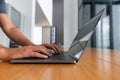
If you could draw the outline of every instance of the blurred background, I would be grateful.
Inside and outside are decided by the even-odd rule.
[[[97,28],[93,36],[89,42],[88,47],[99,48],[113,49],[120,50],[120,23],[120,14],[120,1],[118,0],[5,0],[7,4],[8,14],[13,22],[16,26],[16,27],[20,29],[24,35],[34,43],[36,44],[49,43],[55,43],[61,45],[65,48],[69,48],[69,47],[78,31],[80,31],[83,26],[84,28],[84,24],[93,17],[101,10],[104,8],[106,8],[105,12],[98,24],[97,27]],[[0,28],[0,44],[1,44],[7,47],[18,47],[20,46],[5,36],[5,35]],[[13,34],[15,34],[14,31]]]
[[[83,22],[79,24],[79,26],[84,24],[86,21],[90,19],[103,8],[107,8],[106,9],[105,13],[102,18],[99,22],[97,26],[97,29],[90,42],[91,42],[90,45],[92,47],[102,48],[113,49],[120,50],[120,24],[119,25],[120,21],[120,17],[119,19],[120,15],[119,16],[120,12],[120,0],[83,0],[83,2],[81,6],[80,6],[82,9],[79,10],[80,15],[81,14],[81,11],[80,10],[84,11],[82,13],[84,13],[82,19],[82,20],[79,21],[81,22],[83,20]],[[79,17],[80,20],[80,16]]]

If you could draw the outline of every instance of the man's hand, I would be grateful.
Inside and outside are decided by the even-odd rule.
[[[58,55],[59,51],[58,47],[54,44],[48,44],[46,43],[38,46],[34,46],[30,45],[31,46],[26,46],[19,48],[4,48],[3,53],[3,55],[1,55],[1,59],[6,60],[4,61],[8,61],[12,59],[19,58],[35,57],[40,58],[47,58],[52,55],[50,54],[49,50],[51,50],[49,49],[54,50]]]
[[[57,45],[53,44],[52,44],[45,43],[41,45],[45,46],[48,50],[49,49],[56,51],[54,52],[58,54],[60,53],[60,49]]]

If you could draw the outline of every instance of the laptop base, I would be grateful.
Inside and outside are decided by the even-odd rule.
[[[68,54],[70,53],[64,52],[60,52],[62,53],[58,55],[54,55],[51,57],[46,59],[34,58],[24,58],[20,59],[22,58],[18,59],[14,59],[9,62],[14,63],[19,64],[17,63],[22,64],[26,63],[25,64],[27,63],[28,64],[32,64],[36,63],[34,64],[39,63],[37,64],[42,63],[42,64],[45,63],[76,63],[76,61]]]

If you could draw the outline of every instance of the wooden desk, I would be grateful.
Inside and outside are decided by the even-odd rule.
[[[87,48],[84,53],[80,60],[77,64],[12,64],[8,62],[1,62],[0,65],[0,80],[120,80],[120,51],[111,50],[103,49],[95,49]]]

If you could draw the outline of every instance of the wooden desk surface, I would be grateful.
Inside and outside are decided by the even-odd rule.
[[[111,50],[103,49],[95,49],[87,48],[84,53],[80,60],[77,64],[12,64],[8,62],[0,62],[0,80],[120,80],[120,51]]]

